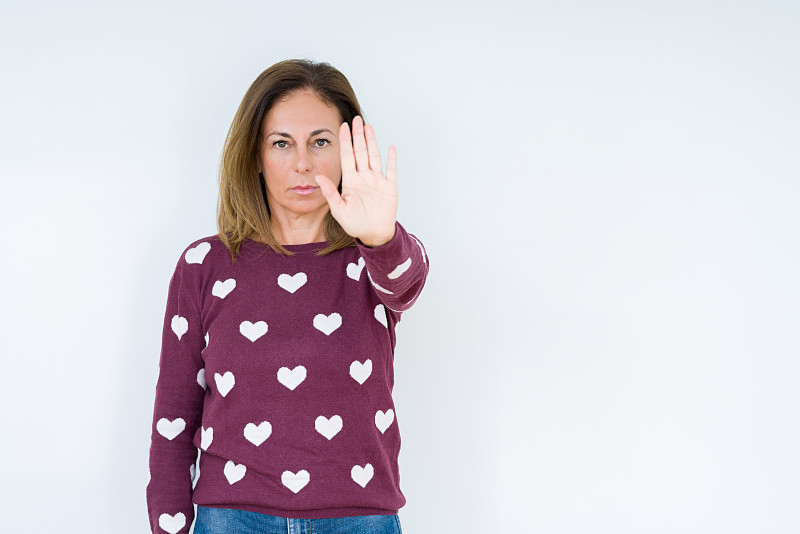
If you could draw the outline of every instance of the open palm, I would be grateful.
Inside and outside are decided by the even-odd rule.
[[[340,127],[339,136],[342,176],[342,191],[341,195],[329,177],[317,175],[316,180],[329,205],[332,215],[349,235],[359,238],[367,246],[378,246],[391,240],[394,236],[397,207],[396,150],[392,144],[389,148],[387,170],[383,175],[381,157],[374,130],[371,125],[364,125],[363,120],[359,115],[353,119],[352,140],[349,125],[344,121]]]

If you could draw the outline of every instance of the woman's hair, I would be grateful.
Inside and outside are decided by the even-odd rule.
[[[353,118],[362,113],[353,89],[344,75],[327,63],[293,58],[274,64],[259,75],[246,92],[232,122],[224,145],[219,171],[220,190],[217,207],[217,223],[220,240],[229,250],[234,263],[242,242],[254,234],[260,236],[276,252],[288,255],[293,254],[278,243],[270,228],[270,213],[264,183],[259,173],[257,156],[262,122],[271,108],[282,98],[296,91],[309,90],[338,110],[341,120],[351,126]],[[325,237],[329,245],[316,254],[323,255],[355,244],[353,237],[347,234],[328,210],[324,222]],[[338,187],[341,194],[341,180]]]

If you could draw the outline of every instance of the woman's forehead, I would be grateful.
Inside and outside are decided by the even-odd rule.
[[[338,110],[333,106],[323,100],[313,92],[306,91],[291,93],[277,101],[269,111],[263,121],[262,125],[267,135],[276,132],[299,134],[303,133],[308,134],[319,129],[327,129],[336,133],[340,124],[340,118]]]

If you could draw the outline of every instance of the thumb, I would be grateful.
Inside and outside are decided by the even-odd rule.
[[[335,217],[343,207],[344,203],[336,187],[329,178],[323,175],[316,175],[315,179],[320,188],[322,193],[329,205],[332,213]]]

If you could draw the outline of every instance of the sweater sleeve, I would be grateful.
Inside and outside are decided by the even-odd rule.
[[[149,456],[150,481],[145,489],[151,530],[155,534],[187,534],[194,518],[192,498],[192,486],[197,449],[193,444],[193,437],[201,421],[203,400],[205,389],[204,367],[201,352],[205,345],[199,309],[199,292],[194,289],[185,271],[196,267],[188,264],[182,255],[170,280],[162,337],[159,371],[156,387]]]
[[[426,280],[429,268],[427,254],[421,242],[413,235],[409,233],[396,220],[394,237],[388,243],[375,247],[368,247],[356,237],[355,241],[365,262],[368,277],[378,296],[385,306],[398,314],[410,308],[421,292]]]

